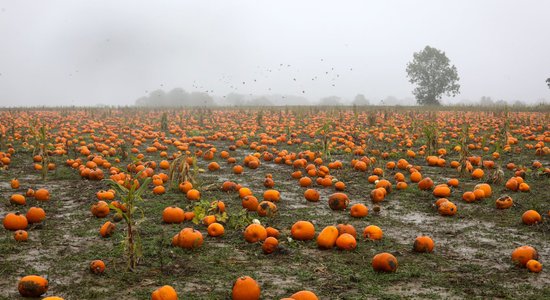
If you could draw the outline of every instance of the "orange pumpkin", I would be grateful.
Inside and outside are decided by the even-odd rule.
[[[259,285],[255,280],[248,276],[244,276],[237,279],[234,284],[232,290],[232,300],[256,300],[260,299],[261,290]]]
[[[373,257],[371,264],[374,270],[378,272],[395,272],[398,266],[398,262],[396,258],[392,254],[388,253],[379,253]]]
[[[293,239],[305,241],[306,240],[312,240],[315,236],[315,228],[313,224],[311,222],[307,221],[297,221],[291,228],[291,235]]]

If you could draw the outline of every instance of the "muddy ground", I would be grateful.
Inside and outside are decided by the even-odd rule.
[[[446,299],[477,298],[541,299],[550,295],[550,274],[547,269],[536,275],[513,265],[510,259],[512,250],[521,245],[531,245],[538,249],[541,262],[547,266],[550,258],[550,220],[546,214],[550,209],[549,178],[527,177],[531,193],[508,193],[502,185],[493,187],[493,195],[488,199],[470,204],[461,200],[461,194],[479,182],[466,178],[460,178],[460,187],[453,190],[450,199],[458,205],[458,214],[453,217],[441,217],[433,207],[434,197],[430,192],[420,191],[414,183],[405,191],[394,191],[382,202],[380,214],[373,213],[369,193],[374,186],[367,181],[368,173],[360,173],[349,168],[350,156],[342,154],[331,157],[344,161],[344,169],[334,172],[335,177],[345,182],[351,203],[364,203],[371,209],[365,219],[352,219],[348,212],[332,212],[327,204],[328,195],[334,192],[333,188],[314,187],[321,191],[321,202],[315,203],[307,202],[302,195],[304,191],[290,175],[292,167],[265,162],[256,170],[246,169],[243,175],[233,175],[230,165],[218,158],[222,167],[219,171],[200,173],[201,187],[221,186],[222,181],[231,180],[251,188],[260,199],[265,189],[262,184],[265,174],[271,173],[280,192],[279,214],[273,218],[259,218],[263,224],[278,228],[282,234],[280,241],[282,251],[269,255],[263,254],[259,244],[247,244],[242,237],[242,229],[226,228],[226,234],[220,238],[207,237],[205,226],[192,224],[168,225],[162,223],[161,213],[166,206],[175,205],[191,211],[194,204],[175,188],[158,197],[148,192],[141,206],[146,213],[140,228],[143,242],[143,258],[135,272],[127,272],[122,249],[123,227],[119,222],[116,235],[108,239],[102,239],[97,232],[106,219],[96,219],[90,212],[90,206],[96,201],[95,192],[109,187],[106,183],[80,179],[76,171],[62,164],[63,158],[58,158],[58,170],[50,173],[45,183],[32,168],[31,154],[22,151],[15,154],[11,169],[0,172],[0,220],[9,212],[26,209],[9,205],[9,196],[15,191],[8,188],[11,177],[20,178],[21,187],[17,192],[44,187],[50,190],[52,197],[48,203],[40,203],[28,198],[27,207],[38,205],[47,211],[47,219],[43,224],[29,228],[29,242],[15,243],[10,232],[3,230],[0,236],[0,299],[18,299],[17,282],[23,275],[36,274],[48,277],[50,285],[47,295],[57,295],[69,299],[149,299],[151,291],[165,284],[173,285],[183,299],[229,299],[233,281],[240,275],[250,275],[261,284],[263,299],[280,299],[302,289],[312,290],[322,299],[401,299],[405,298]],[[318,250],[314,241],[300,242],[287,240],[291,225],[299,219],[314,222],[318,233],[325,226],[346,223],[354,224],[359,236],[367,225],[379,225],[385,232],[381,242],[370,242],[359,238],[355,251]],[[184,227],[195,227],[203,233],[206,243],[199,249],[191,252],[170,246],[171,237]],[[392,252],[400,262],[396,274],[375,274],[370,265],[372,257],[378,252]],[[202,198],[224,200],[230,215],[242,209],[237,195],[210,188],[202,192]],[[432,178],[437,185],[457,173],[454,169],[426,167],[422,158],[409,162],[424,166],[423,174]],[[419,254],[412,252],[413,241],[417,235],[430,235],[437,245],[433,254]],[[521,224],[521,214],[528,209],[534,209],[545,215],[543,225],[529,226]],[[510,210],[496,210],[494,200],[504,193],[510,194],[516,204]],[[103,259],[108,267],[103,275],[93,275],[88,270],[88,264],[95,259]],[[504,154],[500,161],[504,164],[511,160],[530,166],[533,157]],[[251,150],[241,148],[231,154],[241,161]],[[392,179],[395,172],[386,170],[385,178]],[[216,148],[224,150],[228,144],[221,143]],[[206,162],[200,160],[199,165],[205,169]],[[513,173],[505,170],[506,179]],[[542,159],[543,164],[548,166],[550,161]]]

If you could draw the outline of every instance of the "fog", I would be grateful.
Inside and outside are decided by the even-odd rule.
[[[211,98],[214,104],[257,103],[279,104],[351,103],[358,94],[364,95],[360,103],[381,104],[413,104],[412,86],[407,79],[405,69],[413,54],[428,45],[443,50],[457,68],[462,92],[455,98],[443,97],[443,104],[474,102],[485,96],[511,103],[518,100],[531,104],[550,97],[550,90],[544,81],[550,76],[549,1],[470,0],[450,1],[207,1],[42,1],[0,0],[0,106],[63,105],[132,105],[139,99],[182,89],[185,94]]]

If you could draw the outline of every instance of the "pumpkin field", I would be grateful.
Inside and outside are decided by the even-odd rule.
[[[147,109],[143,108],[5,108],[0,110],[0,219],[3,225],[0,237],[0,299],[197,299],[464,299],[542,299],[550,296],[550,114],[548,110],[497,108],[472,110],[456,107],[272,107]]]

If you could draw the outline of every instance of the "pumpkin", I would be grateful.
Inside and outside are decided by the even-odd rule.
[[[418,236],[415,240],[414,242],[413,249],[415,252],[424,252],[428,253],[432,252],[434,247],[434,243],[432,239],[430,237],[426,236]]]
[[[203,237],[201,232],[192,228],[183,228],[176,236],[176,245],[182,248],[187,249],[195,249],[201,247],[203,243]]]
[[[512,178],[508,180],[505,185],[506,188],[513,191],[517,191],[519,188],[519,184],[516,178]]]
[[[304,196],[307,201],[314,202],[318,202],[320,198],[320,194],[317,190],[313,189],[308,189],[304,192]]]
[[[35,191],[34,194],[35,199],[39,201],[47,201],[50,199],[50,195],[48,190],[46,189],[39,189]]]
[[[10,196],[10,201],[12,204],[21,205],[26,205],[26,201],[25,196],[24,196],[20,194],[14,194]]]
[[[105,238],[110,237],[113,233],[116,227],[117,226],[113,223],[109,221],[106,221],[101,227],[99,232],[101,236]]]
[[[431,178],[427,177],[418,182],[418,186],[420,190],[428,190],[432,188],[434,184]]]
[[[208,224],[207,231],[209,236],[215,237],[219,237],[223,235],[224,233],[224,227],[222,224],[214,222],[209,225]]]
[[[242,276],[236,280],[233,286],[232,291],[232,300],[256,300],[260,299],[261,290],[259,284],[255,280],[248,276]]]
[[[153,187],[153,192],[155,195],[159,195],[164,194],[166,190],[164,186],[160,185]]]
[[[3,221],[3,225],[5,229],[12,231],[22,230],[26,229],[28,225],[28,221],[26,217],[18,212],[16,213],[8,213],[5,217]]]
[[[262,245],[262,249],[265,254],[270,254],[276,251],[278,246],[278,241],[276,238],[272,237],[267,237],[263,243]]]
[[[339,181],[334,184],[335,190],[340,191],[344,191],[346,187],[345,183],[340,181]]]
[[[310,177],[303,177],[299,179],[299,185],[302,187],[307,187],[311,185],[312,183],[312,181]]]
[[[32,207],[27,211],[26,216],[26,217],[29,223],[33,224],[34,223],[39,223],[43,221],[46,217],[46,213],[45,212],[42,208],[36,207]]]
[[[107,216],[109,214],[110,210],[109,206],[106,202],[101,200],[102,201],[98,201],[96,204],[92,205],[91,210],[92,214],[98,218],[103,218]]]
[[[268,217],[272,217],[277,211],[277,207],[275,204],[275,203],[268,201],[263,201],[258,204],[257,211],[258,215],[263,217],[267,216]]]
[[[386,191],[384,188],[376,188],[372,190],[370,194],[370,199],[371,197],[372,202],[376,203],[380,202],[384,200],[387,192]]]
[[[100,274],[104,272],[105,268],[105,263],[101,260],[93,260],[90,264],[90,271],[95,274]]]
[[[18,283],[18,290],[21,296],[26,297],[38,297],[47,292],[48,288],[48,280],[42,277],[35,275],[29,275],[20,279]]]
[[[152,292],[151,297],[152,300],[178,300],[178,296],[177,293],[174,288],[169,285],[166,285],[159,288]]]
[[[243,198],[241,203],[243,208],[244,208],[248,211],[257,211],[259,202],[258,203],[258,199],[255,196],[249,195]]]
[[[540,214],[537,211],[533,210],[529,210],[525,212],[524,212],[522,216],[522,222],[527,225],[533,225],[542,222],[542,218]]]
[[[373,257],[371,264],[374,270],[378,272],[395,272],[398,266],[398,262],[396,258],[392,254],[388,253],[379,253]]]
[[[474,187],[474,191],[480,189],[484,191],[484,197],[490,197],[492,194],[492,189],[490,185],[486,183],[481,183],[483,184],[478,184]]]
[[[170,206],[172,207],[167,207],[163,210],[162,217],[162,218],[164,222],[169,224],[176,223],[182,223],[185,219],[185,215],[183,209],[180,208],[175,206]]]
[[[271,227],[267,227],[266,230],[268,238],[269,237],[273,237],[278,238],[280,234],[278,230],[275,228]]]
[[[451,192],[450,188],[446,185],[441,185],[443,186],[438,186],[434,188],[433,193],[434,196],[440,198],[445,198],[450,196]]]
[[[505,209],[509,208],[513,206],[513,201],[511,197],[507,195],[503,195],[496,200],[495,205],[496,203],[496,208],[501,209]]]
[[[476,198],[476,194],[475,196],[474,192],[468,191],[463,194],[462,198],[465,202],[470,203],[475,202]]]
[[[263,225],[253,223],[253,224],[248,225],[244,232],[244,236],[245,240],[249,243],[255,243],[260,241],[264,241],[267,237],[267,232]]]
[[[360,203],[352,205],[350,210],[350,214],[352,217],[359,218],[366,217],[368,214],[368,210],[367,206],[361,203]]]
[[[14,232],[14,239],[19,242],[23,242],[28,240],[28,232],[24,230],[18,230]]]
[[[20,186],[19,180],[16,178],[15,178],[10,181],[10,185],[12,189],[18,189]]]
[[[375,241],[377,240],[381,240],[383,236],[383,232],[381,228],[375,225],[370,225],[366,227],[365,228],[363,232],[363,238],[364,238]]]
[[[187,191],[186,196],[187,199],[192,201],[196,201],[200,200],[201,196],[201,192],[195,189],[191,189]]]
[[[383,179],[376,182],[375,187],[376,188],[384,188],[386,190],[386,194],[389,194],[391,191],[392,186],[390,182],[387,180]]]
[[[457,208],[455,204],[450,201],[445,201],[439,206],[438,211],[441,215],[446,216],[452,216],[456,214],[457,210]]]
[[[186,193],[190,190],[194,188],[193,187],[192,183],[188,181],[184,181],[178,185],[178,189],[184,193]]]
[[[346,209],[349,204],[349,199],[347,195],[343,193],[339,192],[330,195],[329,198],[328,202],[329,206],[332,210],[342,210]]]
[[[279,191],[271,189],[270,190],[266,190],[263,195],[263,197],[264,201],[277,202],[280,200],[280,195]]]
[[[315,236],[315,228],[313,224],[311,222],[307,221],[297,221],[291,228],[291,235],[293,239],[305,241],[306,240],[312,240]]]
[[[253,195],[252,191],[249,188],[243,187],[238,190],[239,196],[241,198],[243,198],[250,195]]]
[[[345,233],[351,234],[353,237],[357,237],[356,230],[353,225],[349,224],[339,224],[336,226],[339,232],[339,235],[341,235]]]
[[[477,168],[471,173],[471,177],[474,179],[479,179],[483,178],[484,174],[484,171],[482,169],[478,168]]]
[[[334,226],[326,226],[320,233],[317,238],[317,244],[319,248],[324,249],[329,249],[333,248],[339,235],[339,230]]]
[[[338,237],[336,241],[336,245],[339,249],[348,251],[352,250],[356,248],[357,244],[356,240],[354,236],[348,233],[344,233],[339,236]]]
[[[319,298],[312,292],[307,290],[303,290],[293,294],[290,298],[290,299],[299,300],[318,300]]]
[[[525,267],[528,261],[534,259],[534,260],[538,259],[538,253],[536,249],[530,246],[525,245],[517,248],[512,252],[512,261],[518,265],[521,266]]]
[[[541,263],[538,261],[534,259],[530,259],[526,264],[527,269],[531,272],[537,273],[541,272],[543,267]]]

